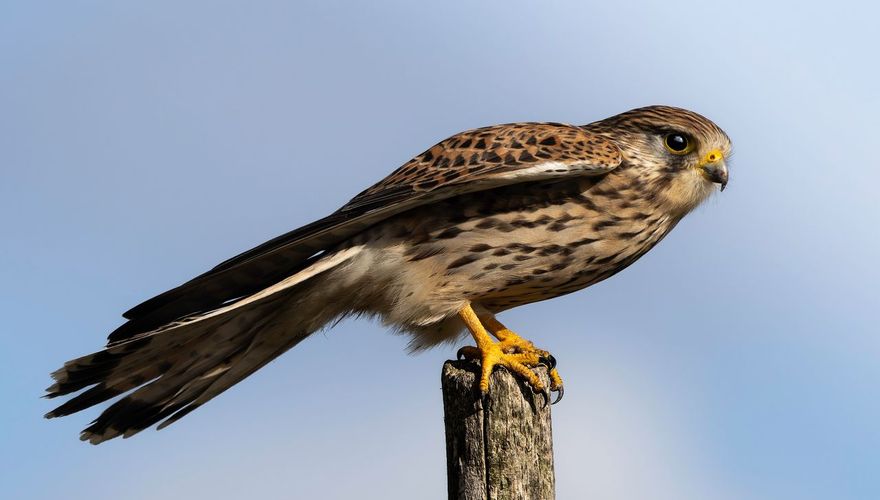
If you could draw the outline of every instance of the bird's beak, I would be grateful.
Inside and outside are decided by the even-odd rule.
[[[707,154],[700,163],[699,167],[703,176],[712,182],[720,184],[721,191],[725,190],[728,180],[728,170],[722,154],[716,150]]]

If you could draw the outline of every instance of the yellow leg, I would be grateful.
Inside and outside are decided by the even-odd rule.
[[[544,385],[534,372],[523,362],[528,361],[518,354],[509,354],[504,352],[499,344],[493,341],[469,303],[458,313],[475,340],[481,361],[481,376],[479,384],[480,391],[485,394],[489,389],[489,381],[493,368],[497,365],[505,366],[513,372],[525,378],[536,391],[544,391]]]
[[[555,366],[556,362],[554,357],[547,351],[535,347],[533,343],[523,338],[505,326],[492,315],[487,313],[479,314],[479,319],[494,336],[500,341],[500,345],[505,352],[522,354],[526,363],[532,366],[541,363],[547,364],[551,369],[549,374],[551,381],[551,391],[559,391],[560,393],[556,400],[557,402],[561,399],[563,391],[563,382]]]
[[[536,348],[532,342],[524,339],[503,325],[491,314],[484,311],[477,312],[468,304],[458,313],[477,342],[477,347],[465,347],[458,352],[468,358],[481,360],[482,370],[479,389],[485,394],[489,388],[489,378],[495,365],[502,365],[526,379],[535,391],[544,391],[544,385],[529,367],[545,364],[550,368],[551,390],[558,393],[555,403],[561,399],[563,393],[562,380],[555,367],[555,359],[546,351]],[[492,342],[489,332],[497,338],[499,342]]]

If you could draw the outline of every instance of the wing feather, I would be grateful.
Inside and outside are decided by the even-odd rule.
[[[508,185],[563,177],[601,175],[615,169],[621,162],[621,153],[614,143],[582,127],[553,123],[516,123],[482,128],[460,133],[441,142],[411,160],[384,179],[361,193],[331,215],[271,240],[222,263],[205,273],[177,287],[144,302],[123,314],[129,320],[110,335],[110,342],[118,342],[187,315],[207,311],[256,292],[287,277],[310,264],[325,250],[385,219],[410,209],[454,196]]]

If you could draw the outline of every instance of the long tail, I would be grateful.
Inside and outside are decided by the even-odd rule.
[[[126,438],[162,420],[159,430],[176,421],[259,369],[335,318],[347,313],[354,306],[339,300],[343,280],[332,277],[346,271],[345,264],[359,249],[354,247],[320,260],[310,267],[271,287],[218,309],[180,320],[122,342],[111,343],[102,351],[69,361],[51,375],[57,382],[47,389],[46,397],[53,398],[89,388],[48,413],[47,418],[69,415],[123,394],[130,393],[109,407],[81,433],[81,439],[96,444],[121,435]]]

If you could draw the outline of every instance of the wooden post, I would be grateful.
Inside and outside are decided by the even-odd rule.
[[[444,365],[442,375],[447,457],[448,496],[449,500],[550,500],[555,498],[550,406],[541,394],[534,394],[530,388],[503,368],[497,368],[492,375],[489,395],[483,400],[476,389],[480,365],[471,361],[447,361]],[[539,367],[534,370],[549,387],[549,381],[547,368]]]

